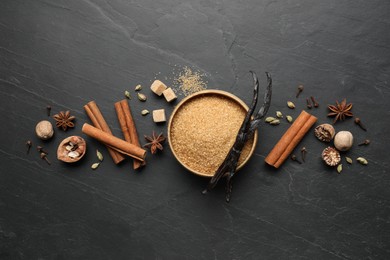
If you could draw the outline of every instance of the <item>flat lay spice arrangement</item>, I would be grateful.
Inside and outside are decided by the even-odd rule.
[[[85,136],[73,135],[67,137],[60,142],[57,149],[57,159],[65,163],[75,163],[82,160],[87,152],[87,141],[91,138],[101,142],[106,148],[114,164],[120,164],[129,156],[132,161],[132,168],[136,171],[146,166],[147,153],[156,156],[165,149],[167,142],[178,162],[191,172],[210,179],[204,194],[212,190],[222,178],[226,178],[226,201],[230,201],[232,193],[232,178],[250,158],[256,148],[258,137],[257,130],[260,124],[264,127],[281,127],[287,124],[287,129],[269,150],[264,160],[267,165],[278,169],[289,159],[298,167],[304,167],[310,154],[315,152],[307,142],[300,146],[301,141],[310,133],[320,142],[324,144],[322,151],[318,151],[318,158],[333,171],[340,174],[356,162],[363,167],[369,165],[369,161],[362,155],[354,159],[348,152],[354,147],[362,153],[363,149],[372,142],[368,139],[356,141],[350,129],[341,129],[342,122],[354,117],[354,122],[360,131],[369,131],[360,117],[355,117],[352,111],[353,105],[344,98],[326,106],[320,104],[317,97],[304,94],[311,88],[299,83],[289,100],[276,100],[285,107],[266,115],[271,106],[272,88],[272,79],[270,74],[266,73],[267,84],[264,88],[264,94],[261,107],[257,108],[260,84],[256,74],[252,71],[253,81],[253,98],[249,106],[231,93],[218,90],[207,90],[207,82],[202,79],[204,75],[189,68],[185,67],[172,84],[156,79],[148,87],[138,84],[124,91],[123,99],[114,103],[112,108],[116,113],[118,125],[122,133],[121,137],[113,135],[108,123],[94,100],[84,105],[84,110],[90,121],[82,124],[81,131]],[[53,112],[57,108],[47,105],[45,114],[49,119],[44,119],[35,124],[35,135],[43,142],[50,141],[58,129],[65,131],[76,126],[76,117],[68,110]],[[140,134],[137,130],[136,121],[138,117],[145,120],[149,119],[155,124],[166,129],[165,133],[152,129],[147,133]],[[41,144],[37,145],[28,139],[25,143],[27,157],[31,152],[31,148],[36,145],[39,157],[49,166],[53,163],[47,150]],[[96,171],[103,162],[103,154],[97,149],[88,149],[96,153],[95,160],[90,166],[91,170]],[[324,122],[324,119],[308,112],[323,108],[328,110],[324,117],[333,117],[333,123]],[[155,95],[166,107],[148,107],[151,95]],[[131,107],[134,102],[143,107],[139,110],[135,110]],[[173,109],[172,114],[165,110],[168,103]],[[184,96],[184,99],[177,101],[178,96]]]

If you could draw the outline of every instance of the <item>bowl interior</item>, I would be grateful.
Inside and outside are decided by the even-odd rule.
[[[248,109],[247,105],[237,97],[230,93],[219,90],[204,90],[191,95],[182,100],[176,107],[171,115],[168,126],[168,140],[171,150],[178,162],[191,172],[200,176],[208,177],[212,177],[219,166],[225,158],[235,140],[236,136]],[[245,145],[238,164],[237,170],[243,167],[255,150],[258,135],[257,130],[254,135]]]

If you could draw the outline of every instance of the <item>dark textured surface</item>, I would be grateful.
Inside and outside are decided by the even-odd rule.
[[[388,152],[390,56],[390,3],[384,0],[362,1],[180,1],[124,0],[42,1],[3,0],[0,4],[0,94],[2,126],[0,132],[0,259],[308,259],[390,259],[390,205]],[[123,98],[123,91],[142,83],[149,98],[145,104],[134,99],[129,102],[133,110],[165,108],[169,114],[174,106],[152,95],[147,88],[156,77],[171,85],[175,74],[186,65],[207,74],[208,87],[229,91],[249,103],[251,96],[251,80],[248,70],[254,70],[259,74],[263,90],[266,82],[264,71],[272,72],[274,82],[274,92],[270,115],[278,110],[296,117],[305,106],[304,98],[312,95],[318,98],[321,107],[310,110],[322,122],[328,122],[326,104],[345,98],[354,104],[353,110],[367,125],[368,133],[355,126],[352,119],[336,124],[336,130],[351,130],[357,143],[369,137],[373,142],[367,147],[354,146],[347,155],[353,158],[365,156],[370,165],[345,164],[341,174],[323,165],[319,154],[326,146],[309,133],[297,149],[305,145],[308,150],[307,163],[300,165],[289,160],[277,172],[264,164],[264,158],[289,125],[285,121],[278,126],[261,125],[259,142],[255,154],[247,165],[234,179],[233,196],[230,204],[225,203],[223,183],[206,196],[200,195],[208,180],[191,175],[177,163],[167,145],[163,153],[154,156],[148,155],[148,164],[140,173],[133,173],[130,161],[115,167],[103,146],[87,137],[89,153],[77,165],[66,165],[55,160],[56,145],[66,136],[81,133],[82,124],[89,121],[82,108],[89,100],[96,100],[116,136],[122,136],[112,104]],[[35,123],[47,118],[45,108],[49,103],[53,108],[53,112],[68,109],[77,117],[76,128],[67,132],[57,131],[53,141],[42,143],[34,135]],[[140,136],[156,131],[166,131],[166,125],[154,125],[150,116],[144,117],[134,113]],[[50,151],[51,166],[40,160],[35,149],[36,144],[42,144]],[[103,151],[105,160],[95,172],[89,167],[96,160],[95,149]],[[296,86],[301,83],[306,87],[300,98],[295,99]],[[27,156],[24,142],[30,138],[35,145]],[[293,100],[298,108],[291,112],[286,106],[286,100]]]

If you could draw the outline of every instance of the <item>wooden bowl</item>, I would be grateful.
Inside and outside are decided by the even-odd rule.
[[[241,100],[233,94],[219,90],[204,90],[191,95],[183,99],[175,108],[170,117],[168,125],[168,142],[172,152],[181,165],[194,174],[205,177],[212,177],[221,163],[222,163],[233,144],[240,127],[248,110],[248,106]],[[256,129],[254,136],[246,144],[241,155],[237,169],[241,169],[248,161],[253,154],[257,144],[258,134]]]

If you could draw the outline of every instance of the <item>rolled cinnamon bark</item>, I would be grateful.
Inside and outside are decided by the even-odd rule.
[[[85,105],[84,108],[93,125],[97,128],[107,133],[112,135],[112,133],[109,127],[99,109],[95,101],[91,101]],[[118,152],[111,148],[107,147],[109,153],[113,160],[115,164],[117,164],[121,162],[126,158]]]
[[[116,151],[129,156],[143,162],[146,156],[146,150],[143,149],[135,145],[129,143],[123,140],[101,130],[86,123],[82,126],[82,132],[91,137],[99,141],[108,146]]]
[[[120,126],[126,141],[139,147],[141,147],[139,141],[137,132],[135,124],[131,114],[131,111],[127,101],[125,99],[115,103],[115,108]],[[140,168],[141,166],[145,165],[145,161],[143,162],[140,161],[134,158],[133,163],[133,168],[136,169]]]
[[[316,117],[310,114],[303,110],[298,117],[294,122],[284,134],[265,159],[266,163],[278,169],[281,165],[288,157],[294,149],[306,134],[309,130],[315,123],[317,121]]]

